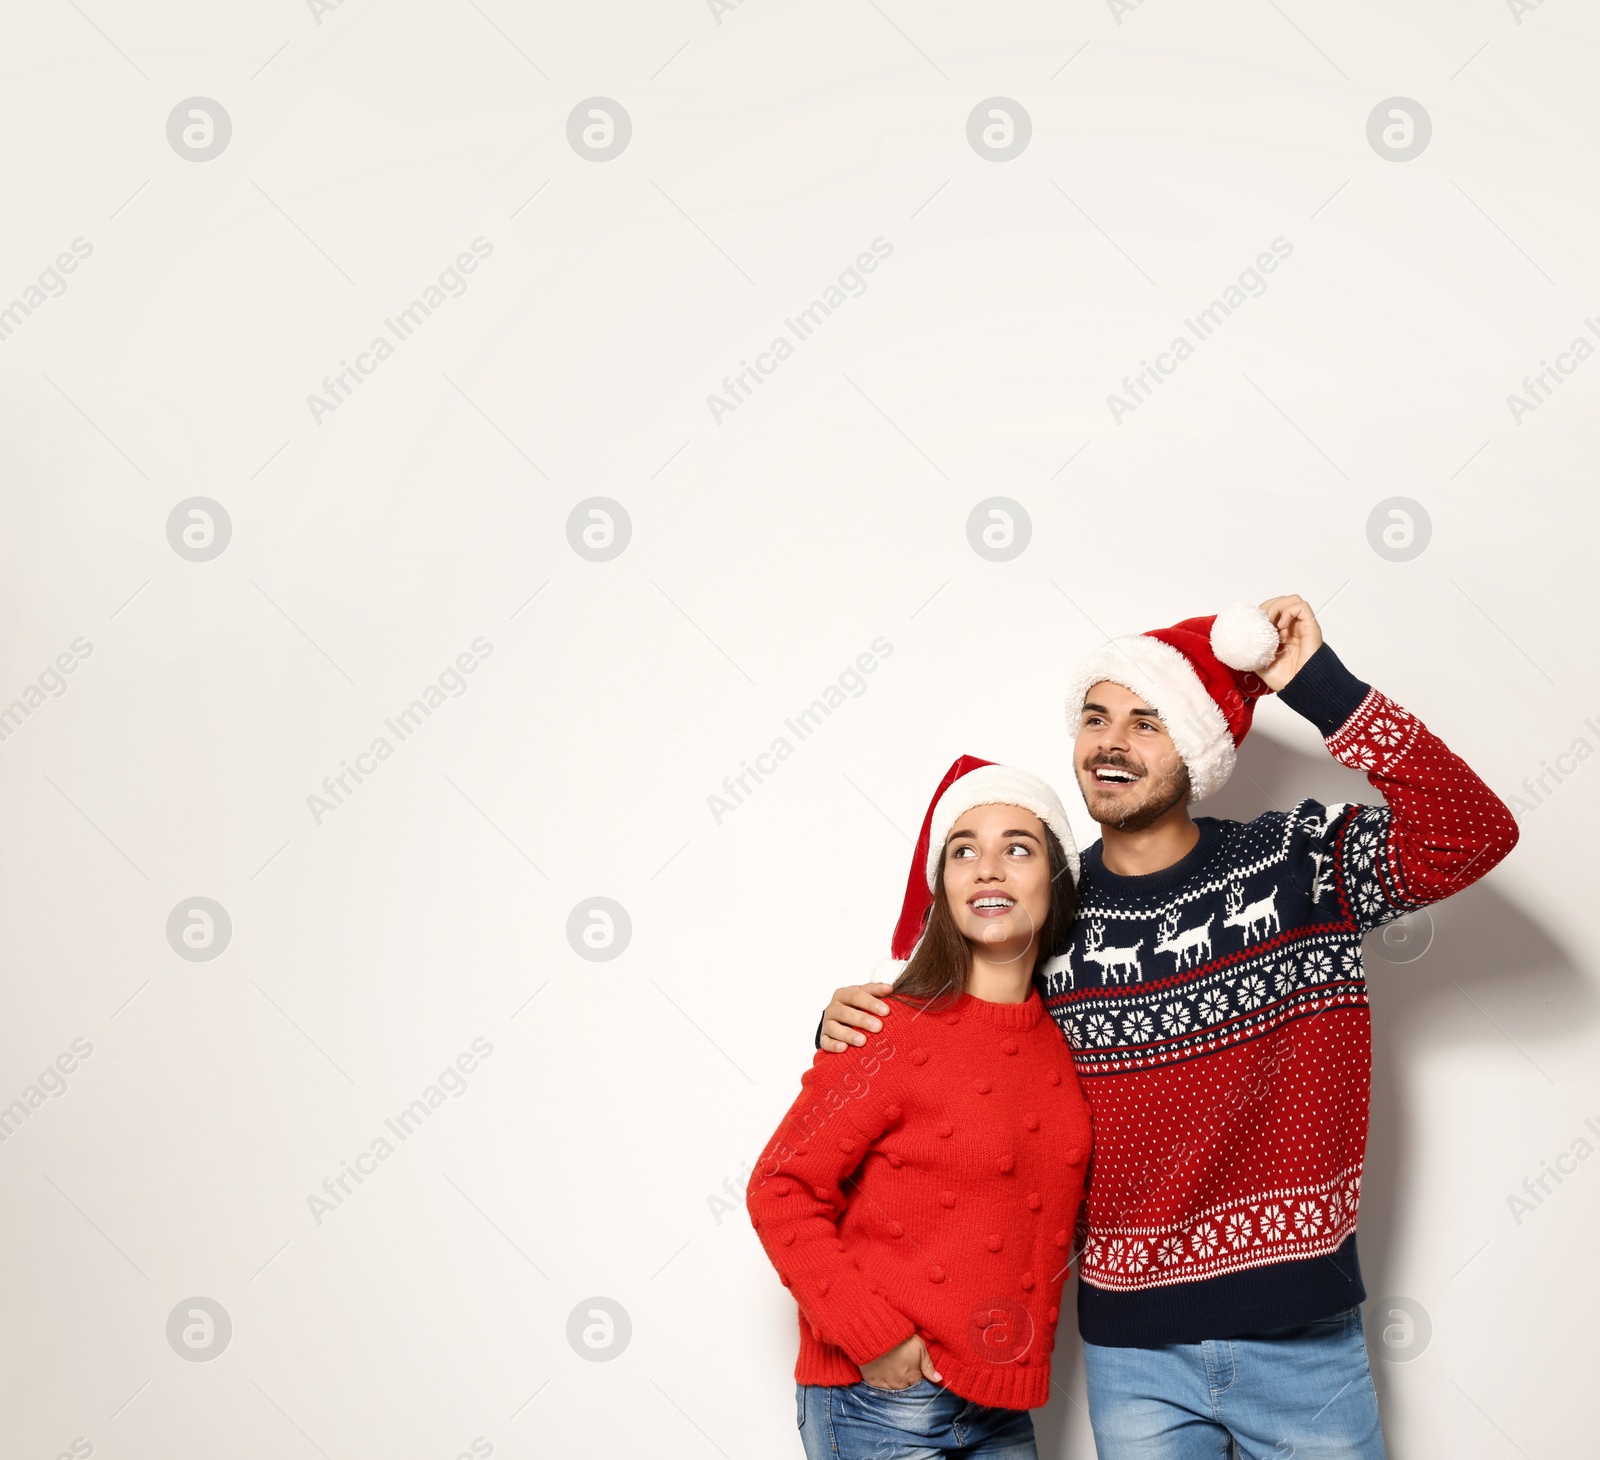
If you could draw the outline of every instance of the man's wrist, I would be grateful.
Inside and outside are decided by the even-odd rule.
[[[1370,691],[1371,686],[1360,680],[1346,668],[1325,641],[1277,694],[1280,699],[1316,726],[1324,738],[1333,734],[1350,719]]]

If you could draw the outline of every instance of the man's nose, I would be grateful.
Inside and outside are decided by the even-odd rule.
[[[1126,753],[1129,748],[1127,736],[1114,727],[1107,726],[1100,728],[1094,739],[1094,752],[1098,754]]]

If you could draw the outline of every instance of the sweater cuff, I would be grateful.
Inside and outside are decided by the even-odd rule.
[[[860,1366],[880,1357],[916,1333],[916,1325],[882,1298],[859,1288],[835,1303],[813,1297],[805,1304],[813,1327],[829,1343],[845,1352],[854,1364]]]
[[[1370,685],[1355,678],[1325,641],[1278,693],[1278,698],[1316,726],[1325,739],[1337,732],[1354,714],[1370,691]]]

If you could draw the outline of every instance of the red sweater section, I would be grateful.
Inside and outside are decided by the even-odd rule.
[[[949,1391],[987,1406],[1030,1410],[1048,1401],[1050,1359],[1091,1142],[1090,1119],[1068,1048],[1035,989],[1023,1004],[997,1004],[965,995],[942,1011],[919,1013],[908,1004],[863,1046],[840,1056],[819,1051],[790,1110],[764,1151],[747,1189],[747,1208],[764,1248],[800,1307],[800,1349],[794,1377],[804,1385],[848,1385],[861,1381],[860,1367],[917,1333],[922,1336]]]

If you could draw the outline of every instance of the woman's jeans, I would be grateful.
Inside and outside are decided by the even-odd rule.
[[[1037,1460],[1031,1417],[1027,1411],[988,1407],[964,1399],[924,1378],[905,1390],[883,1390],[862,1383],[846,1386],[797,1386],[798,1422],[807,1460],[938,1460],[954,1454],[968,1460]]]
[[[1358,1307],[1320,1322],[1241,1338],[1143,1348],[1084,1345],[1090,1414],[1099,1460],[1219,1460],[1234,1453],[1243,1460],[1384,1460],[1385,1450]]]

